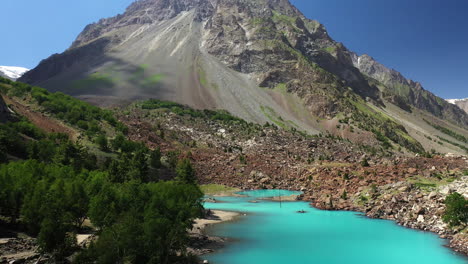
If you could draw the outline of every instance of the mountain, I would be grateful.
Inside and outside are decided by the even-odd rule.
[[[353,64],[364,74],[380,82],[385,86],[382,92],[384,97],[395,103],[400,105],[407,104],[414,106],[419,109],[427,111],[435,116],[454,121],[461,125],[466,125],[466,116],[458,109],[430,92],[424,89],[420,83],[405,78],[402,74],[379,63],[371,57],[367,55],[359,56],[353,53]]]
[[[434,148],[446,152],[460,152],[459,148],[451,146],[447,149],[427,138],[438,133],[434,125],[446,126],[460,134],[468,133],[468,114],[422,88],[420,84],[407,80],[400,74],[378,63],[368,56],[359,56],[331,38],[323,25],[317,21],[308,19],[286,0],[141,0],[131,4],[123,14],[88,25],[65,53],[52,55],[22,77],[20,81],[44,87],[52,91],[60,91],[102,105],[122,104],[129,101],[152,98],[173,101],[199,109],[224,109],[246,120],[258,123],[273,123],[281,127],[306,131],[311,134],[329,133],[357,141],[372,144],[369,138],[374,138],[387,147],[398,145],[415,152]]]
[[[447,99],[446,101],[452,104],[456,105],[466,112],[468,113],[468,98],[464,98],[466,99]]]
[[[12,80],[16,80],[22,76],[22,75],[28,71],[29,71],[29,69],[21,67],[7,66],[0,66],[0,77],[2,77],[7,78]]]

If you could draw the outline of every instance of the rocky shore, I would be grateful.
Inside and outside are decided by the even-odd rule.
[[[468,176],[465,176],[460,179],[449,184],[439,187],[432,191],[422,188],[418,188],[413,183],[404,182],[378,187],[375,193],[370,194],[377,198],[364,205],[364,210],[368,217],[394,220],[400,225],[407,227],[436,233],[441,237],[449,240],[448,246],[460,253],[468,256],[468,230],[466,226],[462,227],[450,228],[447,224],[442,221],[442,216],[445,210],[444,202],[447,195],[453,192],[458,192],[468,199]]]

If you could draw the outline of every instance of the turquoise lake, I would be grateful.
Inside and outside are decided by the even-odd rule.
[[[324,211],[312,208],[305,202],[281,202],[267,201],[259,199],[280,195],[286,196],[296,193],[288,191],[266,190],[239,193],[249,197],[216,197],[217,203],[205,203],[206,208],[246,213],[234,221],[211,226],[207,231],[211,235],[226,237],[233,239],[224,248],[212,254],[202,256],[214,264],[280,264],[291,263],[332,264],[406,264],[449,264],[468,263],[468,259],[453,252],[444,246],[446,241],[431,233],[408,229],[397,225],[392,221],[369,219],[356,212],[332,211]],[[305,210],[304,215],[296,212],[300,210]],[[250,203],[255,199],[259,203]]]

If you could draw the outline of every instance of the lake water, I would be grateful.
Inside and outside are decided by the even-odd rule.
[[[249,197],[216,197],[217,203],[205,203],[206,208],[247,213],[235,221],[211,226],[207,231],[212,235],[231,238],[233,242],[228,243],[223,249],[202,257],[214,264],[294,264],[298,263],[323,264],[422,264],[449,264],[468,263],[467,258],[458,255],[443,246],[446,242],[431,233],[413,230],[398,226],[392,221],[369,219],[355,212],[339,212],[323,211],[312,208],[305,202],[281,202],[281,208],[279,202],[258,200],[262,198],[281,195],[286,196],[296,193],[287,191],[267,190],[263,191],[242,192]],[[296,212],[300,210],[305,210],[304,215]],[[250,203],[255,199],[259,203]]]

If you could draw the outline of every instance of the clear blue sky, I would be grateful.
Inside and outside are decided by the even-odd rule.
[[[291,0],[307,17],[318,20],[325,25],[332,37],[336,40],[344,43],[348,48],[361,54],[366,53],[372,56],[382,63],[401,72],[407,77],[421,82],[425,88],[444,98],[464,98],[468,96],[468,1],[459,0]],[[88,23],[123,12],[133,0],[85,0],[75,1],[53,0],[2,0],[0,23],[0,31],[2,38],[0,42],[0,65],[32,67],[36,66],[40,60],[66,49]]]

